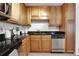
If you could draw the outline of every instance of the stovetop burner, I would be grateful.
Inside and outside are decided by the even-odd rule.
[[[11,46],[11,44],[10,40],[6,41],[1,41],[0,44],[0,51],[2,51],[2,50]]]

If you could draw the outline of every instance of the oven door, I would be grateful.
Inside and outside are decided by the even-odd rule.
[[[17,50],[15,49],[7,56],[19,56]]]

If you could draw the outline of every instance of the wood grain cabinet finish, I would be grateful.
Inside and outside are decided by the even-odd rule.
[[[72,20],[67,20],[66,23],[65,27],[66,25],[65,31],[66,29],[66,52],[75,52],[75,22]]]
[[[29,54],[30,50],[30,37],[26,37],[28,38],[24,38],[22,41],[22,43],[18,49],[18,54],[21,56],[27,56]]]
[[[31,49],[31,52],[40,52],[41,46],[41,35],[31,35],[31,37],[30,35],[31,39],[30,43],[31,41],[31,47],[30,45]]]
[[[31,38],[31,47],[30,48],[32,52],[51,52],[51,35],[32,35],[30,36]]]
[[[39,17],[39,7],[31,7],[31,15],[32,17],[35,16]]]
[[[49,26],[61,26],[62,24],[62,7],[57,7],[59,6],[55,7],[49,7]]]
[[[18,22],[20,18],[19,19],[20,13],[20,4],[18,3],[12,3],[11,13],[11,17],[15,19],[12,19],[12,20],[17,22],[18,24]]]
[[[35,20],[33,19],[39,19],[39,7],[34,7],[36,6],[32,7],[31,8],[31,19]]]
[[[12,9],[11,13],[12,11],[11,16],[13,19],[12,20],[17,22],[17,24],[23,25],[27,25],[31,23],[28,23],[27,15],[28,13],[27,12],[28,8],[26,11],[26,6],[24,4],[20,3],[12,3]],[[29,20],[30,20],[30,19],[29,18]]]
[[[32,5],[31,10],[31,19],[34,20],[39,20],[48,19],[48,10],[49,12],[48,7],[43,6],[39,7],[41,6],[35,6],[33,7]]]
[[[51,46],[52,48],[51,44],[52,46],[51,35],[42,35],[41,46],[41,51],[44,52],[51,52]]]
[[[24,4],[20,4],[20,21],[19,19],[18,23],[23,25],[27,25],[26,13],[26,8]]]
[[[50,12],[49,13],[49,26],[53,26],[51,25],[55,26],[56,24],[56,8],[54,7],[49,7]]]
[[[65,52],[75,52],[75,16],[76,10],[75,12],[76,8],[75,10],[76,7],[74,3],[66,3],[68,4],[64,4],[63,7],[63,20],[64,20],[62,25],[60,29],[62,29],[62,31],[65,31],[65,37],[66,35],[65,40]],[[63,25],[64,25],[64,26],[63,27]]]
[[[31,8],[30,7],[26,7],[26,16],[27,24],[30,25],[31,25]]]
[[[65,13],[64,17],[67,19],[74,20],[75,19],[74,15],[75,17],[75,10],[76,12],[75,7],[76,5],[72,3],[73,4],[70,3],[66,3],[68,4],[64,4]]]
[[[62,24],[62,7],[56,7],[56,22],[57,26],[61,26]]]
[[[48,19],[49,13],[49,9],[46,5],[46,8],[45,6],[43,7],[38,7],[40,8],[39,13],[40,20],[41,19]]]

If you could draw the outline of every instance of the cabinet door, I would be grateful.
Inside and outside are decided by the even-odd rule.
[[[30,25],[31,25],[31,8],[30,7],[26,7],[26,16],[27,24]]]
[[[26,13],[26,6],[24,4],[20,4],[20,18],[18,22],[19,22],[19,24],[23,25],[27,25]]]
[[[41,51],[44,52],[51,52],[51,50],[52,46],[50,45],[52,45],[51,36],[52,35],[42,35],[41,46]]]
[[[22,45],[20,45],[17,50],[18,50],[18,54],[19,56],[23,56]]]
[[[17,24],[20,18],[19,15],[20,17],[20,4],[18,3],[12,3],[12,9],[11,10],[12,14],[11,12],[11,17],[15,19],[12,19],[12,20],[17,22]]]
[[[44,52],[51,52],[51,40],[49,39],[42,39],[42,43],[41,46],[42,44],[42,49],[40,49]]]
[[[56,8],[54,7],[50,7],[49,10],[50,10],[49,15],[49,26],[55,26],[56,24]]]
[[[32,52],[40,52],[41,46],[41,36],[39,35],[31,35],[31,47],[30,48]]]
[[[18,49],[18,54],[21,56],[27,56],[30,51],[30,42],[29,37],[27,37],[23,39],[22,42],[22,43]]]
[[[34,52],[40,52],[40,42],[41,44],[40,39],[36,38],[38,39],[31,39],[31,51]]]
[[[48,14],[49,10],[48,7],[40,7],[39,14],[40,19],[48,19]]]
[[[56,7],[56,24],[57,26],[61,26],[62,24],[62,7]]]
[[[65,11],[65,18],[68,19],[74,20],[75,19],[74,15],[75,17],[75,7],[76,7],[74,3],[68,3],[70,4],[66,4],[64,5]]]
[[[22,43],[18,49],[18,54],[21,56],[23,56],[27,55],[27,49],[26,42],[26,38],[22,40]]]
[[[31,7],[31,15],[32,19],[39,19],[39,7]]]
[[[74,21],[70,20],[67,20],[66,23],[66,52],[74,52],[75,50],[75,27],[74,29],[75,26]]]

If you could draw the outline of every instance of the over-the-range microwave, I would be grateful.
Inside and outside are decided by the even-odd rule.
[[[0,3],[0,11],[6,14],[6,15],[10,15],[11,11],[11,3]]]

